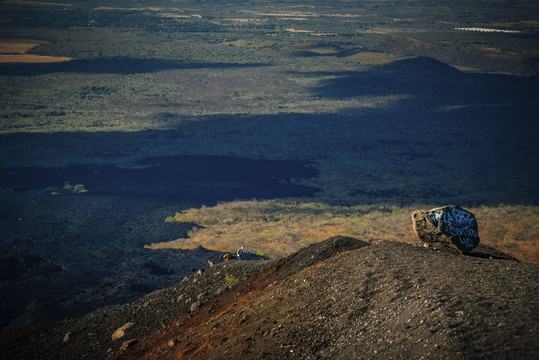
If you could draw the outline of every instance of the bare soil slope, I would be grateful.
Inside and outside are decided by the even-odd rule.
[[[468,256],[405,244],[384,242],[370,246],[366,243],[348,238],[334,238],[305,249],[239,285],[219,298],[202,306],[197,312],[181,318],[171,326],[156,333],[121,354],[120,359],[249,359],[253,358],[270,359],[294,358],[309,359],[332,358],[342,359],[361,358],[537,358],[539,351],[537,332],[539,326],[538,289],[539,272],[537,266],[516,261],[485,246],[480,247],[474,255]]]
[[[176,285],[150,294],[131,304],[102,309],[79,319],[35,327],[0,329],[0,352],[12,359],[104,359],[272,359],[295,358],[303,359],[402,358],[446,358],[450,359],[481,358],[534,359],[539,355],[537,332],[539,325],[539,269],[537,265],[520,262],[488,246],[480,245],[471,255],[465,256],[444,249],[391,242],[370,243],[348,237],[338,236],[308,247],[280,261],[236,261],[220,264],[186,278]],[[241,281],[235,286],[226,281],[227,273]],[[124,329],[123,336],[112,337],[120,327]]]

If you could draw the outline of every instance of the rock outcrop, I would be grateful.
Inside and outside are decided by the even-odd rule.
[[[475,216],[472,213],[457,206],[452,205],[443,207],[436,208],[426,211],[422,210],[416,211],[412,214],[413,226],[415,232],[421,240],[427,243],[438,243],[444,245],[453,245],[464,254],[470,253],[475,248],[479,245],[478,226]]]
[[[116,330],[111,336],[112,340],[116,340],[121,338],[125,335],[125,331],[129,328],[136,324],[131,322],[130,322],[125,324]]]

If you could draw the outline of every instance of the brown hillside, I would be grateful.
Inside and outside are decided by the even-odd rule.
[[[151,293],[130,304],[100,309],[81,318],[37,326],[2,328],[0,332],[0,354],[9,359],[241,359],[402,358],[495,358],[536,359],[539,352],[537,339],[538,317],[538,265],[520,262],[490,247],[481,245],[468,257],[451,251],[387,241],[370,244],[353,238],[338,236],[310,246],[280,261],[233,261],[221,263],[189,276],[171,287]],[[121,328],[124,335],[115,336]]]
[[[351,238],[337,237],[309,247],[236,286],[220,297],[203,305],[198,311],[180,318],[170,326],[155,333],[119,355],[119,359],[272,359],[292,358],[309,359],[333,358],[340,359],[363,358],[459,358],[539,358],[537,331],[539,327],[538,288],[539,273],[536,265],[515,261],[491,248],[482,245],[470,256],[399,243],[383,242],[371,245]]]

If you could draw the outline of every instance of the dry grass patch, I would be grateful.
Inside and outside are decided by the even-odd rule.
[[[355,18],[364,17],[367,15],[353,14],[346,14],[336,13],[334,14],[325,14],[321,16],[328,17],[346,18]]]
[[[24,5],[32,5],[51,6],[56,6],[69,7],[76,6],[73,4],[65,3],[45,2],[34,1],[14,0],[10,0],[12,1],[7,1],[5,2],[10,3]]]
[[[134,7],[132,8],[120,7],[100,6],[94,8],[95,11],[104,10],[110,10],[131,11],[165,11],[169,9],[158,7],[150,7],[152,6],[144,7]]]
[[[17,55],[6,55],[2,54],[0,57],[0,63],[53,63],[71,61],[73,58],[66,57],[62,57],[44,56],[27,54]]]
[[[250,18],[226,18],[221,20],[226,21],[243,23],[258,23],[267,22],[267,20],[266,19]]]
[[[396,61],[403,60],[410,57],[401,57],[388,53],[364,52],[358,52],[345,58],[348,60],[362,64],[369,65],[383,65],[391,63]]]
[[[285,31],[293,33],[300,33],[315,36],[336,36],[339,34],[335,33],[323,33],[317,32],[310,30],[303,30],[292,28],[286,28]]]
[[[205,207],[183,211],[167,218],[168,222],[193,222],[203,227],[195,227],[189,234],[189,238],[153,244],[148,247],[155,249],[162,248],[174,248],[191,249],[200,245],[213,250],[222,251],[234,251],[242,245],[250,253],[263,252],[274,258],[279,258],[293,253],[310,244],[322,241],[334,235],[347,235],[370,241],[389,240],[415,243],[419,241],[413,231],[410,214],[417,209],[428,209],[436,206],[404,207],[389,205],[334,206],[322,203],[309,203],[279,200],[225,202],[213,207]],[[489,207],[483,206],[476,208],[468,208],[477,216],[481,242],[508,253],[524,261],[539,263],[539,208],[531,206],[511,206]]]
[[[255,14],[259,16],[272,17],[277,17],[286,19],[295,18],[304,18],[315,17],[319,17],[319,14],[315,13],[303,12],[292,13],[288,13],[282,12],[284,13],[257,13]]]
[[[522,260],[539,264],[539,207],[533,206],[511,205],[501,205],[497,207],[490,207],[484,206],[470,210],[475,213],[478,220],[479,228],[479,233],[482,243],[493,246]]]
[[[194,18],[201,19],[202,17],[202,15],[196,14],[184,14],[166,13],[161,13],[160,16],[171,18],[178,18],[182,19],[189,18]]]
[[[27,54],[26,52],[39,45],[44,43],[30,40],[25,42],[11,42],[9,41],[0,43],[0,63],[50,63],[70,61],[73,58],[65,57],[58,57]]]
[[[391,28],[384,28],[378,27],[380,28],[372,29],[359,29],[355,31],[359,34],[372,34],[385,35],[390,34],[395,32],[395,29]]]
[[[456,65],[450,64],[451,66],[460,71],[465,72],[481,72],[482,70],[478,68],[470,67],[466,66]]]
[[[273,46],[277,44],[275,41],[264,40],[252,39],[239,39],[239,40],[224,42],[223,44],[225,45],[237,47],[249,48],[253,48],[257,49],[262,48],[269,47]]]
[[[171,242],[152,244],[150,248],[194,248],[200,245],[210,249],[221,251],[233,251],[240,246],[245,246],[248,252],[264,252],[273,258],[277,258],[291,254],[308,245],[336,235],[348,235],[372,240],[397,239],[403,241],[414,234],[410,226],[405,230],[405,223],[409,221],[409,216],[396,207],[378,206],[360,206],[354,207],[332,206],[321,203],[306,203],[274,200],[260,201],[240,201],[220,204],[214,207],[203,207],[199,209],[190,209],[168,217],[165,221],[192,222],[202,226],[191,231],[189,239],[179,239]],[[387,221],[374,225],[373,220],[380,218],[382,213],[395,215]]]
[[[537,27],[539,27],[539,20],[527,20],[525,21],[520,21],[520,23],[530,26]]]
[[[337,54],[341,52],[341,49],[337,47],[315,47],[308,50],[311,52],[322,55],[326,55]]]
[[[518,53],[504,50],[494,47],[482,45],[477,45],[476,48],[482,51],[490,53],[493,53],[497,55],[502,55],[506,57],[516,57],[520,55]]]
[[[286,28],[285,30],[289,32],[296,33],[313,33],[313,31],[309,30],[302,30],[291,28]]]
[[[0,54],[24,54],[29,50],[41,44],[42,43],[36,42],[0,42]]]

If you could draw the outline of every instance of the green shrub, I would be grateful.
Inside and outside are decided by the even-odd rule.
[[[225,275],[226,279],[226,282],[231,285],[237,284],[239,280],[235,277],[234,276],[227,273]]]

